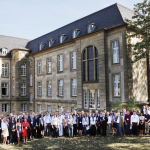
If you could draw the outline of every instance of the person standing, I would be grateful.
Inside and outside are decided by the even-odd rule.
[[[143,108],[141,111],[142,114],[145,115],[147,110],[146,109],[144,105]]]
[[[146,111],[145,118],[145,134],[149,134],[149,130],[150,118],[150,114],[149,116],[148,111]]]
[[[73,120],[72,115],[70,115],[68,121],[68,128],[69,134],[69,138],[72,137],[73,137]]]
[[[145,115],[144,117],[142,113],[140,113],[139,120],[139,125],[140,135],[144,136],[143,135],[144,126],[145,120]]]
[[[39,130],[40,128],[42,138],[44,138],[45,124],[44,115],[42,113],[41,116],[39,119]]]
[[[34,119],[32,113],[30,116],[30,123],[29,121],[30,129],[30,139],[34,139],[34,132],[33,123]]]
[[[117,129],[119,137],[121,137],[121,128],[122,128],[124,124],[123,123],[123,119],[121,115],[120,117],[120,113],[117,113],[117,116],[115,120],[117,124]]]
[[[106,136],[107,123],[108,119],[105,115],[105,113],[103,113],[103,117],[101,117],[102,127],[103,132],[103,136]]]
[[[19,118],[16,124],[17,137],[18,143],[19,144],[20,144],[20,140],[22,133],[22,127],[21,120]]]
[[[115,133],[116,135],[117,133],[117,125],[115,121],[116,116],[116,112],[113,112],[112,119],[113,132],[113,137]]]
[[[139,124],[139,116],[135,114],[137,113],[135,112],[134,110],[133,115],[131,115],[131,123],[132,127],[133,135],[137,135],[137,127]]]
[[[83,128],[82,123],[82,116],[80,112],[77,122],[77,125],[80,138],[82,136],[82,132]]]
[[[13,116],[12,115],[11,120],[9,124],[9,129],[10,133],[9,131],[10,137],[10,144],[13,144],[14,145],[16,134],[15,135],[16,131],[15,133],[16,129],[16,123]]]
[[[60,137],[63,136],[63,117],[60,111],[59,113],[59,117],[58,115],[59,123],[59,135]]]
[[[112,119],[109,113],[107,111],[107,119],[108,117],[107,126],[107,136],[110,135],[111,129],[112,120],[110,119]]]
[[[91,118],[90,119],[90,128],[91,136],[95,136],[96,134],[96,118],[94,113],[93,113]]]
[[[28,123],[26,118],[24,118],[24,122],[22,124],[22,135],[24,144],[28,143],[27,142],[28,135],[27,130],[29,127],[29,123]]]
[[[3,145],[6,145],[7,137],[9,136],[8,127],[8,121],[7,123],[6,117],[4,117],[1,125],[2,129],[3,141]]]
[[[100,114],[98,114],[97,125],[97,133],[99,137],[101,134],[101,121]]]
[[[68,116],[66,115],[64,120],[63,118],[63,126],[64,132],[64,136],[67,138],[68,125]]]
[[[34,138],[37,137],[38,139],[38,133],[37,135],[39,128],[39,120],[37,116],[37,115],[36,113],[33,121],[34,133]]]
[[[73,114],[73,135],[76,136],[77,134],[77,118],[75,114]]]
[[[84,116],[82,120],[83,130],[85,138],[86,136],[87,138],[87,129],[89,129],[89,120],[86,113],[85,115],[84,113]]]
[[[126,131],[125,130],[126,135],[129,135],[130,133],[130,123],[131,113],[130,115],[129,110],[127,110],[127,114],[125,115],[125,119]]]
[[[55,113],[52,119],[52,122],[51,122],[53,130],[53,137],[56,137],[56,139],[58,135],[57,132],[58,134],[59,125],[59,121],[57,117],[56,118],[56,113]]]
[[[44,115],[46,129],[45,132],[45,136],[50,136],[50,131],[51,119],[50,115],[49,115],[47,110],[45,117]]]

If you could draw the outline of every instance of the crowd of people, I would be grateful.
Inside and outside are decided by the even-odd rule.
[[[43,112],[39,113],[41,114],[33,112],[30,116],[28,112],[24,113],[20,112],[18,116],[14,113],[16,112],[11,113],[5,117],[2,114],[0,117],[0,141],[1,139],[1,132],[3,136],[3,145],[10,144],[15,144],[15,142],[19,144],[22,139],[24,144],[26,144],[28,140],[34,140],[34,138],[44,138],[45,136],[57,138],[62,136],[72,138],[75,136],[86,136],[84,137],[91,136],[108,136],[112,134],[112,136],[117,136],[121,137],[123,135],[138,135],[142,136],[144,134],[149,134],[150,118],[150,107],[143,106],[143,109],[135,111],[134,107],[131,112],[125,109],[115,112],[113,108],[110,112],[106,110],[98,112],[97,109],[94,114],[90,109],[88,113],[81,111],[81,113],[77,113],[76,111],[72,112],[67,111],[62,113],[53,111],[52,113],[46,112],[44,116]]]

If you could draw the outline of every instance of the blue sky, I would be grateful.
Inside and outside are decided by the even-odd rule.
[[[117,2],[118,3],[123,5],[133,10],[134,4],[143,2],[143,0],[0,0],[0,35],[4,35],[22,38],[29,39],[33,39],[43,35],[47,33],[63,26],[76,20],[88,15],[97,11],[113,4]]]

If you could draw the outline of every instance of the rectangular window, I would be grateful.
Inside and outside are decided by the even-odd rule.
[[[83,76],[84,74],[83,79],[85,82],[86,80],[86,61],[84,61],[83,64]]]
[[[41,82],[38,82],[38,96],[42,96],[42,86]]]
[[[21,104],[21,110],[22,112],[26,112],[27,110],[27,104]]]
[[[21,85],[21,96],[26,96],[26,84],[24,83],[22,84]]]
[[[61,106],[58,106],[58,112],[62,112],[62,110]]]
[[[63,55],[59,55],[58,58],[58,71],[61,72],[63,71]]]
[[[88,108],[87,99],[87,94],[86,90],[82,91],[85,93],[83,93],[84,99],[84,108]]]
[[[8,77],[8,64],[2,64],[2,77]]]
[[[12,104],[12,113],[14,110],[14,104]]]
[[[88,94],[89,102],[89,108],[91,109],[95,109],[95,90],[88,90]]]
[[[96,97],[97,109],[100,109],[100,101],[99,94],[99,90],[96,90]]]
[[[30,103],[33,103],[33,95],[34,94],[30,93]]]
[[[50,114],[51,112],[51,106],[49,105],[47,105],[47,110]]]
[[[12,76],[15,76],[15,68],[13,64],[12,69]]]
[[[30,74],[30,86],[32,86],[32,74]]]
[[[6,83],[2,83],[2,96],[8,96],[8,84]]]
[[[22,64],[24,65],[21,65],[21,76],[26,76],[26,64]]]
[[[77,96],[77,79],[73,79],[71,80],[72,86],[72,96]]]
[[[12,84],[12,96],[15,96],[15,86],[16,85]]]
[[[119,63],[119,48],[118,41],[114,41],[113,43],[112,41],[113,54],[113,64]]]
[[[41,70],[41,61],[38,61],[38,75],[41,75],[42,71]]]
[[[52,68],[51,63],[51,58],[48,58],[47,61],[47,73],[51,73],[51,66]]]
[[[2,104],[2,112],[8,112],[8,104]]]
[[[98,59],[95,60],[95,66],[96,64],[95,68],[96,66],[96,79],[98,82],[99,78],[99,68]]]
[[[47,84],[47,95],[50,96],[51,96],[51,81],[48,81]]]
[[[58,88],[59,96],[63,96],[63,80],[59,80],[58,82],[59,90]]]
[[[114,75],[113,78],[113,85],[114,93],[114,97],[120,97],[120,75]]]
[[[42,105],[38,104],[38,112],[41,113],[41,106]]]
[[[72,70],[75,70],[76,68],[76,52],[72,52],[71,55],[71,62]]]

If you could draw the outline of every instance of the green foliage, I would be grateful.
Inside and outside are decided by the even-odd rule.
[[[121,110],[125,109],[131,111],[132,111],[132,108],[135,108],[135,110],[139,109],[139,108],[136,104],[134,99],[130,99],[128,103],[122,103],[122,100],[115,101],[117,102],[115,103],[117,104],[113,105],[114,110],[117,112],[119,111],[117,110]]]
[[[150,0],[144,0],[143,3],[138,3],[135,5],[134,6],[134,12],[135,12],[133,17],[131,18],[134,20],[130,20],[126,19],[126,21],[128,24],[128,28],[133,29],[134,29],[135,33],[133,34],[127,34],[128,43],[131,39],[133,37],[138,37],[140,39],[137,43],[133,44],[130,43],[126,46],[131,49],[132,47],[133,51],[133,54],[134,58],[132,62],[132,63],[136,62],[141,59],[143,58],[147,58],[149,57],[150,43]]]

